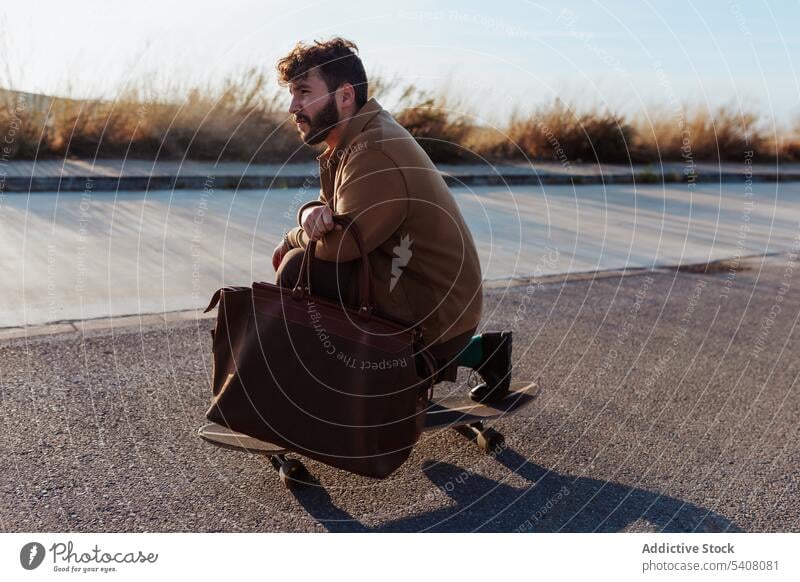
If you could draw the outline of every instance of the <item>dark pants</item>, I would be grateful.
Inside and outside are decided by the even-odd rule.
[[[337,300],[345,306],[358,307],[358,279],[360,260],[335,263],[314,258],[311,266],[310,289],[312,294],[333,300]],[[435,383],[446,381],[456,381],[457,367],[455,361],[459,353],[468,345],[476,330],[472,329],[445,342],[429,346],[428,350],[436,360],[437,372]],[[292,288],[297,284],[304,252],[303,248],[294,248],[285,254],[276,274],[276,284],[282,287]]]
[[[477,328],[473,328],[445,342],[430,346],[429,350],[436,360],[438,372],[434,383],[444,381],[455,382],[457,378],[457,366],[456,361],[460,353],[470,342],[475,333]]]
[[[360,260],[345,262],[333,262],[320,260],[315,257],[312,262],[310,278],[310,290],[312,294],[341,302],[344,306],[358,307],[358,267],[360,267]],[[288,251],[284,256],[276,274],[276,284],[282,287],[292,288],[297,284],[304,252],[303,248],[295,248]]]

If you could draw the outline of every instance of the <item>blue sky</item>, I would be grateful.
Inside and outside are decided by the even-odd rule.
[[[416,0],[359,2],[345,0],[306,2],[140,0],[136,2],[30,0],[0,4],[4,56],[10,72],[2,74],[3,83],[25,90],[83,96],[112,96],[121,83],[154,73],[179,81],[214,80],[245,66],[262,66],[270,72],[276,59],[289,50],[296,40],[342,35],[358,42],[368,72],[393,75],[427,88],[448,87],[477,115],[494,122],[508,115],[514,106],[530,109],[557,96],[585,104],[608,105],[621,111],[634,111],[659,103],[667,106],[675,102],[742,105],[784,121],[800,118],[800,1],[623,1],[529,2],[522,0],[421,2]]]

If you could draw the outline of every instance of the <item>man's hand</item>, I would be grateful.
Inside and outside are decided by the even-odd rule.
[[[284,256],[290,249],[290,248],[283,239],[279,244],[274,250],[272,260],[273,267],[276,273]]]
[[[309,240],[318,241],[328,232],[332,230],[342,230],[342,226],[333,222],[333,213],[329,206],[325,205],[323,206],[313,206],[305,210],[301,217],[301,225]]]

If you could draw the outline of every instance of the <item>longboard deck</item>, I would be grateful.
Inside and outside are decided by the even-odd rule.
[[[507,396],[497,403],[483,404],[472,401],[467,395],[452,395],[433,402],[427,410],[424,431],[463,426],[479,422],[487,421],[513,414],[526,407],[540,394],[540,387],[534,382],[512,382]],[[289,450],[279,446],[232,430],[216,423],[209,423],[197,430],[200,437],[215,444],[229,448],[240,449],[255,453],[274,455],[289,453]]]
[[[200,437],[215,444],[236,449],[243,449],[250,452],[272,455],[288,453],[289,450],[279,446],[232,430],[224,426],[214,423],[210,423],[201,427],[198,431]]]
[[[459,394],[448,396],[431,404],[426,415],[425,431],[462,426],[498,418],[514,414],[526,407],[538,397],[541,391],[540,387],[534,382],[523,382],[510,383],[509,392],[503,400],[489,404],[483,404],[473,401],[466,395]]]

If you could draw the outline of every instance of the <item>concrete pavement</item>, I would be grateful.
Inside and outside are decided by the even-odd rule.
[[[207,189],[174,191],[6,194],[0,204],[0,261],[5,275],[0,280],[0,328],[148,313],[161,313],[205,307],[211,293],[221,286],[274,280],[270,254],[283,231],[296,225],[296,208],[317,194],[310,190],[277,189],[263,192],[220,190],[213,186]],[[477,244],[484,277],[489,280],[553,274],[706,262],[729,257],[778,252],[789,249],[800,232],[800,183],[702,184],[689,191],[686,185],[536,186],[455,188],[451,189]]]

